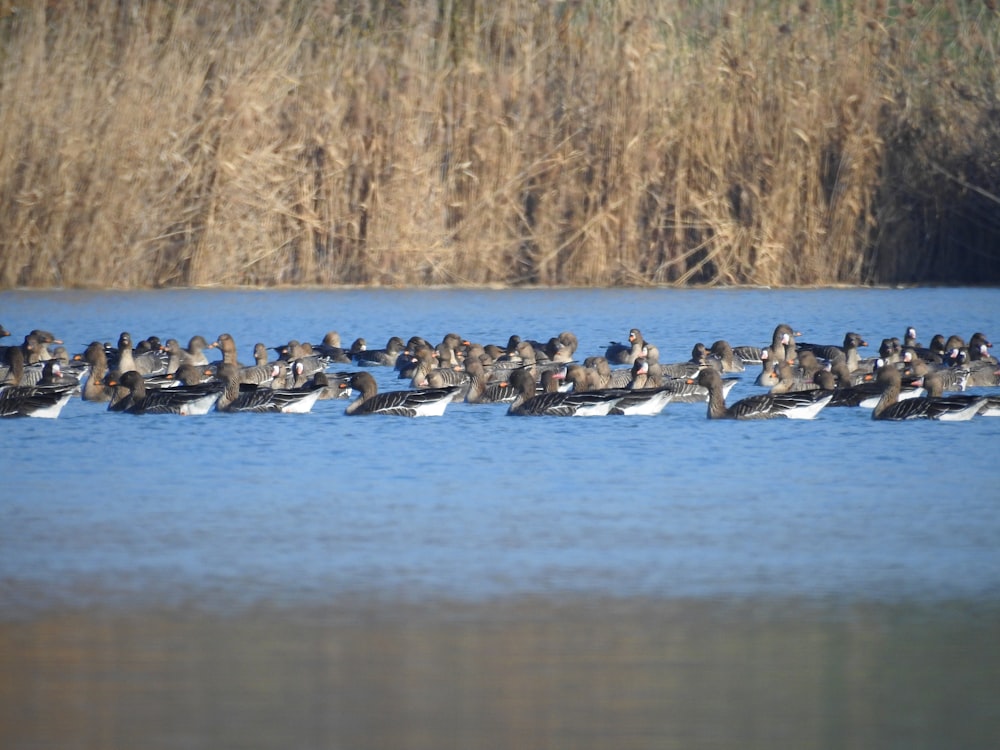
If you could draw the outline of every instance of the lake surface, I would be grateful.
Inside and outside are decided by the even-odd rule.
[[[343,401],[320,401],[309,415],[209,415],[191,418],[126,416],[74,399],[57,420],[4,420],[0,425],[0,463],[7,478],[0,496],[0,747],[570,747],[995,747],[1000,740],[1000,465],[1000,419],[882,425],[858,409],[827,409],[813,422],[709,422],[703,405],[671,404],[656,418],[508,419],[505,406],[452,404],[441,419],[345,418]],[[581,360],[638,327],[667,362],[686,360],[695,341],[765,345],[776,323],[789,322],[809,341],[839,344],[848,329],[867,337],[866,355],[913,324],[925,343],[934,333],[1000,336],[1000,289],[911,289],[907,290],[700,290],[0,292],[0,320],[19,340],[31,328],[51,329],[73,353],[129,330],[135,338],[233,335],[246,362],[255,342],[317,341],[331,328],[381,347],[391,335],[439,340],[451,330],[473,340],[503,344],[511,333],[544,340],[568,328],[579,336]],[[405,387],[388,368],[372,370],[382,390]],[[758,392],[750,369],[728,400]]]

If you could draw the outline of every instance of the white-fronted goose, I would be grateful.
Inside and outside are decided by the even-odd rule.
[[[823,368],[813,351],[806,349],[799,351],[799,364],[796,368],[786,361],[778,363],[775,369],[779,381],[770,389],[770,393],[784,393],[802,390],[810,390],[818,388],[813,376]]]
[[[409,338],[404,349],[397,357],[394,367],[399,379],[412,379],[417,367],[417,361],[415,357],[416,352],[423,348],[433,348],[431,344],[423,337],[414,335]]]
[[[491,375],[486,370],[482,362],[477,359],[467,358],[466,363],[466,373],[469,378],[469,387],[466,393],[466,402],[475,404],[490,403],[509,403],[514,401],[519,393],[506,377],[499,380],[491,380]],[[506,371],[508,376],[513,371]]]
[[[697,383],[697,379],[689,378],[664,378],[659,371],[659,365],[645,358],[638,358],[630,373],[632,379],[627,387],[632,388],[637,387],[665,389],[671,393],[671,401],[677,403],[705,403],[708,399],[709,393],[707,389]],[[740,378],[722,378],[723,394],[725,398]]]
[[[552,362],[565,364],[573,361],[578,347],[578,340],[576,335],[570,331],[563,331],[558,336],[550,338],[545,346],[545,353]]]
[[[331,330],[326,333],[320,343],[312,345],[314,351],[319,355],[325,358],[328,363],[333,364],[350,364],[352,360],[347,349],[341,346],[341,335],[336,330]]]
[[[846,332],[842,346],[823,344],[817,344],[796,342],[796,350],[800,358],[804,351],[809,351],[817,358],[832,362],[844,359],[850,370],[856,370],[860,365],[861,360],[858,348],[868,344],[861,335],[854,332]],[[810,378],[812,373],[807,374]]]
[[[114,369],[121,373],[129,371],[135,371],[144,376],[148,375],[165,374],[167,370],[169,355],[159,347],[155,350],[149,349],[136,353],[133,348],[132,338],[129,332],[125,331],[120,334],[116,351],[117,358],[113,365]]]
[[[660,364],[660,372],[664,378],[695,378],[702,368],[713,366],[709,363],[708,350],[703,343],[697,342],[692,349],[691,357],[688,361],[666,364]],[[721,372],[722,368],[721,363],[716,360],[717,364],[715,368]]]
[[[89,366],[88,374],[83,386],[81,395],[83,400],[101,402],[106,402],[111,399],[114,389],[106,384],[106,380],[108,373],[108,365],[104,347],[99,341],[93,341],[84,351],[82,358]]]
[[[271,388],[262,386],[256,387],[240,382],[241,373],[239,368],[229,363],[219,364],[216,375],[223,383],[225,387],[216,405],[216,411],[231,413],[308,413],[320,397],[322,388],[318,387],[311,391],[299,390],[291,388]],[[274,369],[280,371],[279,363],[274,363]]]
[[[769,348],[771,361],[784,360],[792,362],[796,362],[797,352],[796,336],[801,335],[788,324],[783,323],[777,325],[773,331],[771,344]]]
[[[167,374],[175,373],[183,364],[189,364],[198,367],[208,366],[209,361],[205,352],[210,348],[214,348],[215,344],[209,344],[203,336],[195,335],[190,338],[187,348],[181,346],[177,339],[169,338],[162,347],[168,356],[166,371]]]
[[[1000,385],[997,374],[998,364],[997,359],[990,354],[989,350],[992,344],[982,332],[976,332],[970,339],[968,347],[968,362],[964,365],[969,371],[969,376],[966,382],[967,387],[990,387]]]
[[[563,392],[536,394],[536,385],[533,377],[525,368],[511,373],[511,382],[518,391],[518,395],[508,409],[507,414],[515,416],[603,416],[609,414],[622,397],[618,391],[607,393],[596,391],[562,393]]]
[[[722,378],[715,369],[705,368],[698,374],[697,382],[709,391],[707,416],[712,419],[726,418],[744,420],[753,420],[777,418],[802,419],[813,419],[832,400],[832,394],[819,390],[802,391],[779,394],[769,393],[747,397],[727,407],[722,388]]]
[[[157,414],[196,415],[204,415],[215,405],[220,396],[221,386],[216,383],[190,386],[182,385],[174,388],[154,389],[147,389],[142,375],[135,370],[122,373],[119,382],[129,390],[129,395],[122,403],[122,408],[108,410],[136,415]]]
[[[778,384],[779,378],[777,372],[777,368],[783,359],[779,356],[770,348],[766,348],[761,351],[760,355],[761,371],[755,379],[754,384],[761,387],[772,388]]]
[[[449,386],[441,388],[425,388],[413,390],[398,390],[379,393],[375,379],[370,373],[362,371],[352,374],[348,386],[360,395],[348,405],[345,411],[345,415],[390,415],[412,417],[441,416],[460,390],[459,386]]]
[[[48,348],[49,344],[62,344],[63,342],[55,337],[52,333],[44,330],[34,329],[25,337],[22,347],[25,354],[25,360],[27,365],[38,363],[42,363],[53,357]]]
[[[640,416],[652,416],[660,413],[672,399],[673,395],[669,387],[644,387],[637,384],[645,383],[648,370],[648,364],[645,359],[640,357],[634,362],[630,372],[632,379],[626,388],[594,389],[586,369],[575,365],[569,365],[566,370],[565,379],[572,383],[572,392],[583,392],[588,390],[610,396],[617,393],[622,399],[612,407],[610,414],[615,415]]]
[[[737,356],[732,346],[725,340],[716,340],[709,349],[711,355],[718,359],[721,365],[723,373],[729,373],[744,372],[746,368],[746,364],[744,360]],[[759,359],[759,351],[757,356]]]
[[[612,368],[606,357],[600,356],[586,358],[583,365],[589,370],[591,389],[627,388],[632,379],[632,364],[627,368]]]
[[[379,366],[394,367],[399,354],[405,349],[405,344],[399,336],[393,336],[388,339],[385,347],[381,349],[371,349],[365,348],[352,353],[353,363],[359,366]]]
[[[900,400],[901,374],[897,368],[888,364],[879,368],[876,379],[882,389],[882,394],[872,413],[872,419],[898,421],[916,419],[932,419],[942,421],[965,421],[973,418],[987,403],[986,397],[975,398],[971,402],[964,397],[951,398],[940,396],[934,397],[928,396]],[[928,373],[923,379],[931,378],[933,383],[934,373]]]
[[[28,386],[0,385],[0,418],[32,417],[37,418],[57,418],[65,405],[71,398],[75,389],[73,385],[57,386]]]
[[[470,343],[457,333],[451,332],[445,335],[440,343],[435,347],[441,367],[459,367],[463,366],[463,349]]]
[[[276,374],[274,364],[267,361],[266,353],[268,349],[259,343],[255,346],[255,360],[257,364],[248,366],[244,366],[239,363],[237,357],[237,349],[234,338],[228,333],[222,333],[215,342],[223,356],[222,364],[232,365],[236,370],[239,383],[259,387],[272,385]],[[265,362],[261,363],[258,358],[259,353],[263,353]]]
[[[604,354],[605,359],[611,364],[626,365],[631,365],[638,357],[646,355],[645,349],[646,343],[639,329],[631,328],[628,335],[628,344],[611,341]]]
[[[437,387],[450,386],[461,386],[469,382],[469,376],[465,371],[456,365],[447,364],[450,359],[447,346],[441,347],[439,344],[439,348],[433,350],[426,347],[421,348],[416,352],[417,366],[411,381],[411,388],[424,388],[431,387],[429,380],[433,373],[436,377]],[[444,364],[440,359],[442,355],[446,358]]]
[[[873,408],[881,394],[881,388],[873,379],[865,382],[854,383],[850,378],[838,378],[833,371],[823,369],[814,374],[814,382],[820,390],[832,393],[833,397],[828,406],[833,407],[858,407]],[[915,388],[911,396],[923,395],[923,389]]]
[[[953,392],[962,392],[968,387],[971,371],[968,367],[959,365],[939,364],[928,363],[920,358],[913,356],[912,350],[905,350],[896,366],[900,368],[902,373],[913,378],[920,378],[932,372],[937,373],[944,391]],[[882,360],[878,360],[875,367],[876,372],[884,364]]]

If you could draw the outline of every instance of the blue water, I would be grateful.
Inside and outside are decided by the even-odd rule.
[[[311,414],[132,417],[74,399],[57,420],[2,420],[0,435],[0,747],[301,748],[571,748],[577,750],[693,748],[996,747],[1000,744],[1000,552],[1000,419],[881,424],[859,409],[827,409],[814,422],[709,422],[703,405],[671,404],[657,417],[575,419],[506,417],[505,407],[452,404],[441,418],[344,417],[344,401],[318,402]],[[19,338],[34,327],[52,330],[75,352],[128,330],[136,337],[234,336],[245,361],[257,341],[319,340],[330,328],[380,347],[392,335],[440,340],[450,330],[483,342],[577,332],[582,358],[639,327],[667,362],[686,360],[696,341],[766,344],[776,323],[790,322],[810,341],[839,343],[848,329],[867,336],[869,349],[913,324],[921,335],[1000,331],[1000,289],[906,290],[560,291],[0,292],[0,321]],[[403,387],[390,370],[375,370],[382,389]],[[757,392],[748,371],[730,399]]]
[[[863,409],[826,409],[815,422],[709,422],[702,405],[672,404],[654,418],[508,419],[504,406],[455,404],[439,419],[345,418],[343,401],[320,401],[309,415],[212,415],[190,418],[109,415],[101,405],[73,400],[58,420],[5,420],[0,426],[0,454],[6,482],[0,502],[0,611],[9,616],[66,607],[194,604],[212,609],[263,603],[325,602],[347,593],[414,601],[430,595],[469,599],[538,593],[720,597],[788,596],[880,601],[1000,596],[999,419],[980,418],[967,423],[874,424]],[[839,343],[848,329],[863,333],[873,354],[880,340],[914,325],[925,342],[935,333],[1000,332],[1000,291],[991,289],[912,289],[908,290],[712,291],[641,290],[489,291],[225,291],[0,293],[0,321],[18,338],[34,327],[52,330],[75,353],[94,340],[115,341],[123,329],[137,338],[233,335],[246,361],[256,341],[319,340],[330,328],[380,347],[392,335],[440,340],[449,330],[482,342],[504,343],[511,333],[544,340],[568,328],[579,336],[581,359],[638,326],[666,362],[686,360],[695,341],[766,345],[776,322],[788,321],[810,341]],[[373,370],[383,389],[404,387],[389,368]],[[730,401],[757,391],[751,370],[730,396]]]

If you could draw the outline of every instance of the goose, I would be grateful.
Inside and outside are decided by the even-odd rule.
[[[237,357],[237,347],[233,336],[227,332],[218,336],[216,344],[223,356],[222,364],[218,365],[217,370],[224,364],[232,365],[238,373],[238,383],[255,386],[268,386],[273,383],[275,375],[274,363],[267,361],[267,348],[261,343],[255,344],[255,365],[244,366],[239,363]],[[227,377],[229,373],[227,369]]]
[[[813,419],[832,400],[833,394],[818,390],[801,391],[775,394],[769,393],[747,397],[727,407],[723,393],[721,376],[714,369],[706,368],[699,373],[697,383],[707,389],[709,394],[707,416],[711,419],[729,418],[743,420],[776,418],[803,419]]]
[[[217,382],[193,385],[182,385],[170,388],[154,389],[147,389],[143,376],[138,372],[133,370],[122,373],[117,382],[128,389],[130,395],[121,401],[118,408],[109,407],[109,411],[114,411],[136,415],[153,414],[204,415],[215,405],[219,398],[222,388]],[[112,380],[111,385],[117,384]]]
[[[379,366],[395,367],[398,356],[407,347],[399,336],[393,336],[388,339],[385,347],[381,349],[372,349],[364,348],[352,353],[352,358],[355,365],[368,367]]]
[[[817,358],[830,361],[845,360],[850,370],[857,370],[861,361],[858,348],[862,346],[867,346],[867,343],[860,334],[850,331],[845,334],[842,346],[801,343],[796,343],[796,350],[800,357],[803,351],[811,351]]]
[[[754,381],[755,385],[768,388],[772,388],[778,384],[779,380],[777,369],[780,362],[783,361],[780,356],[775,354],[771,348],[766,348],[760,351],[760,357],[761,371]]]
[[[709,350],[711,354],[721,363],[723,373],[731,373],[744,372],[746,368],[746,362],[736,354],[732,346],[725,340],[717,340],[711,346]]]
[[[65,404],[71,399],[75,386],[70,385],[60,386],[30,386],[0,385],[0,418],[21,417],[48,418],[53,419],[58,417]]]
[[[604,354],[609,363],[623,365],[631,365],[638,356],[644,356],[644,349],[646,345],[640,330],[636,328],[632,328],[629,332],[628,337],[628,344],[617,342],[610,342]]]
[[[479,404],[486,403],[509,403],[514,401],[518,394],[517,389],[505,378],[500,380],[492,381],[483,363],[478,359],[472,358],[466,360],[466,373],[469,378],[469,387],[466,393],[466,402]]]
[[[362,371],[353,374],[347,384],[341,384],[341,388],[349,387],[361,394],[346,407],[345,414],[349,416],[382,414],[411,417],[442,416],[454,397],[460,390],[460,386],[448,386],[441,388],[426,388],[411,390],[398,390],[379,393],[375,379],[370,373]]]
[[[668,387],[635,387],[639,383],[644,383],[648,368],[648,361],[640,357],[635,362],[630,370],[632,377],[627,388],[594,388],[590,375],[586,369],[577,365],[567,366],[565,377],[572,385],[572,393],[593,392],[609,395],[617,393],[622,398],[609,412],[615,415],[640,415],[649,416],[659,414],[671,399],[673,394]]]
[[[329,364],[350,364],[352,360],[348,350],[342,347],[340,334],[335,330],[330,330],[324,336],[321,342],[312,344],[312,348],[316,354],[326,359]]]
[[[83,400],[89,401],[104,402],[111,400],[114,388],[107,385],[106,381],[109,371],[107,359],[104,347],[99,341],[93,341],[86,349],[82,355],[78,355],[89,367],[88,374],[83,386],[81,395]]]
[[[614,406],[622,399],[621,393],[616,390],[609,393],[598,391],[574,392],[561,392],[536,394],[536,388],[533,376],[525,369],[514,371],[511,375],[511,383],[518,389],[518,396],[509,406],[507,414],[514,416],[603,416],[609,414]]]
[[[119,336],[117,348],[117,358],[113,365],[118,372],[137,371],[141,376],[165,374],[167,370],[170,355],[159,346],[156,350],[150,349],[142,351],[134,351],[131,334],[127,331],[123,331]]]
[[[709,361],[708,350],[703,343],[699,342],[692,347],[691,357],[688,361],[669,364],[660,364],[660,373],[667,378],[695,378],[702,369],[708,367],[722,371],[721,361],[715,360]]]
[[[323,387],[316,387],[312,390],[300,390],[292,388],[273,388],[241,384],[241,369],[231,363],[222,363],[217,367],[216,376],[224,385],[224,389],[216,404],[216,411],[230,413],[243,412],[266,413],[294,413],[301,414],[310,412],[315,403],[320,398]],[[279,363],[274,363],[273,370],[275,376],[281,377]]]
[[[876,379],[882,389],[882,394],[872,413],[872,419],[898,421],[917,419],[932,419],[942,421],[966,421],[973,418],[987,403],[986,397],[976,397],[971,400],[963,396],[956,397],[928,396],[900,400],[901,374],[895,366],[886,365],[879,368]],[[934,383],[934,374],[930,373],[924,377],[925,383],[929,377]],[[932,385],[940,394],[941,385]]]
[[[416,354],[417,367],[411,380],[411,388],[423,388],[428,387],[431,376],[435,374],[438,384],[450,386],[460,386],[469,382],[469,376],[465,371],[457,366],[448,364],[448,347],[439,345],[438,349],[420,348]]]
[[[567,363],[573,361],[578,345],[578,340],[576,335],[570,331],[563,331],[556,337],[551,338],[547,343],[545,348],[550,360],[554,362]]]

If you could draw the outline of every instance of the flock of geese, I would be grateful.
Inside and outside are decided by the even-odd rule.
[[[334,330],[316,344],[291,341],[278,347],[254,346],[254,364],[239,362],[235,339],[225,332],[212,342],[196,334],[184,348],[176,339],[147,338],[135,344],[129,332],[122,332],[116,345],[94,341],[81,353],[70,355],[52,333],[34,329],[18,344],[0,347],[0,417],[56,417],[73,396],[107,405],[107,411],[134,414],[204,414],[209,411],[307,413],[319,399],[348,399],[345,415],[441,416],[454,401],[508,404],[507,415],[593,416],[658,414],[670,402],[704,402],[711,419],[813,419],[826,407],[870,408],[873,419],[962,421],[978,416],[1000,416],[1000,396],[964,393],[965,389],[1000,386],[1000,369],[985,335],[977,332],[968,339],[938,335],[925,348],[910,327],[902,338],[883,339],[877,357],[863,358],[859,349],[868,345],[858,333],[848,332],[840,344],[804,344],[791,326],[779,324],[768,347],[734,346],[723,340],[694,346],[689,361],[661,364],[657,347],[632,328],[626,342],[611,342],[603,353],[579,360],[577,337],[568,330],[543,342],[511,336],[506,345],[473,343],[451,333],[436,344],[416,335],[407,342],[393,335],[382,349],[370,349],[362,338],[345,348]],[[760,368],[754,382],[762,391],[727,406],[728,391],[753,368]],[[410,387],[380,392],[370,368],[392,367]],[[209,361],[208,354],[217,348],[222,360]],[[12,335],[0,325],[0,338]]]

